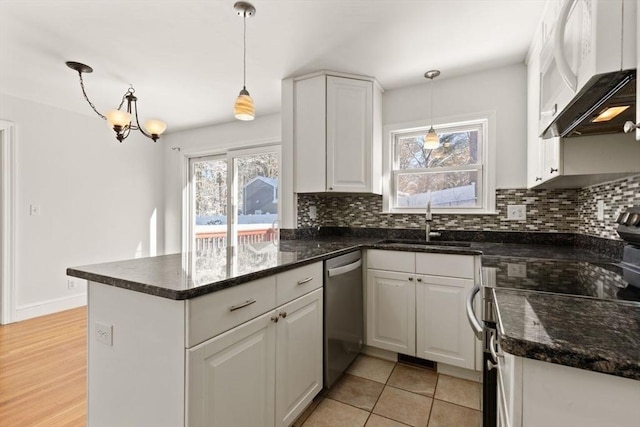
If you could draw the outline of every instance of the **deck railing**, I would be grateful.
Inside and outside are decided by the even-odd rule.
[[[195,250],[198,251],[208,250],[216,248],[223,248],[227,246],[227,238],[226,227],[216,227],[225,229],[196,230],[195,245]],[[248,227],[244,227],[238,226],[238,244],[241,245],[269,241],[274,241],[276,233],[270,225],[261,224]]]

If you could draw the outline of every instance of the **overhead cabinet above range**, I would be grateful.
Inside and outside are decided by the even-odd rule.
[[[382,100],[382,90],[374,78],[322,71],[293,79],[293,89],[294,191],[298,193],[341,192],[381,194],[382,146],[381,106]]]

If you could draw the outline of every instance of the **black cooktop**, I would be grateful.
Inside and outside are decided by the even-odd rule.
[[[640,302],[640,271],[635,271],[627,268],[621,264],[560,260],[506,257],[483,257],[482,266],[483,286],[555,293],[611,300]]]

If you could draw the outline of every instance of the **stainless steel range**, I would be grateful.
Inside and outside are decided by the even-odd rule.
[[[497,397],[496,350],[497,332],[492,288],[505,288],[568,295],[579,297],[613,300],[623,303],[629,302],[640,303],[640,206],[636,206],[620,214],[616,221],[618,225],[617,232],[626,243],[623,252],[623,260],[618,263],[586,262],[584,261],[482,256],[482,282],[476,285],[467,298],[467,315],[470,323],[476,334],[483,342],[483,427],[492,427],[497,425]],[[481,316],[477,319],[473,309],[474,299],[479,293],[481,297]]]

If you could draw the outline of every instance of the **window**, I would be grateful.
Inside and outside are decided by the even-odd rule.
[[[271,146],[231,152],[224,154],[191,158],[189,162],[190,166],[190,178],[189,249],[197,254],[240,244],[262,244],[276,239],[275,225],[278,218],[278,204],[277,191],[278,185],[280,148]]]
[[[424,213],[429,200],[434,213],[492,213],[495,208],[495,174],[490,170],[488,134],[489,118],[478,119],[434,126],[439,136],[440,146],[434,149],[424,148],[424,138],[428,130],[428,126],[414,127],[398,127],[389,133],[390,159],[388,191],[385,192],[385,211],[395,213]]]

